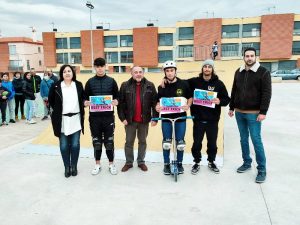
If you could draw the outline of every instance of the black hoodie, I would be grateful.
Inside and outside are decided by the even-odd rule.
[[[220,100],[220,104],[219,105],[215,105],[215,108],[211,108],[199,105],[194,105],[194,103],[191,107],[191,115],[195,117],[196,120],[207,121],[219,121],[220,117],[221,110],[221,106],[226,106],[229,104],[230,100],[227,90],[223,82],[219,79],[217,75],[212,75],[211,79],[208,81],[204,80],[202,73],[201,75],[200,73],[199,77],[195,77],[188,80],[189,86],[190,84],[191,91],[194,91],[195,89],[199,89],[217,92],[217,96]]]

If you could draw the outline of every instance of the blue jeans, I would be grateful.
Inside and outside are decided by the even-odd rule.
[[[266,172],[266,160],[263,143],[262,144],[261,131],[261,122],[257,121],[256,121],[258,114],[243,113],[237,112],[236,111],[235,115],[240,135],[240,140],[242,151],[242,157],[245,164],[250,165],[251,165],[252,161],[251,156],[250,158],[249,136],[249,132],[255,150],[257,166],[258,171],[265,172]]]
[[[179,141],[184,140],[185,133],[186,131],[186,121],[175,122],[175,137],[176,141]],[[162,121],[162,127],[163,139],[172,139],[172,123],[168,121]],[[165,164],[169,164],[170,162],[170,150],[167,150],[163,149],[163,153],[164,161]],[[182,162],[183,158],[183,151],[177,151],[177,160],[180,164]]]
[[[26,99],[25,102],[25,108],[26,106],[25,110],[26,108],[25,115],[27,120],[30,121],[32,119],[33,115],[34,100],[30,100]]]
[[[60,145],[60,149],[63,161],[65,167],[73,166],[77,166],[79,156],[80,146],[80,134],[81,130],[78,131],[68,136],[67,136],[62,133],[61,134],[59,138]]]

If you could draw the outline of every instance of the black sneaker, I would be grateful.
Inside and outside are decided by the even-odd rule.
[[[163,171],[164,175],[170,175],[171,174],[170,165],[171,164],[165,164],[164,167]]]
[[[200,165],[197,163],[195,163],[192,168],[191,172],[194,176],[195,175],[199,172],[200,168]]]
[[[15,120],[11,119],[10,119],[9,123],[15,123]]]
[[[266,172],[261,172],[259,171],[256,178],[255,182],[258,183],[264,183],[266,179]]]
[[[243,173],[250,169],[251,169],[251,165],[245,164],[245,163],[237,169],[238,174],[239,173]]]
[[[183,174],[184,173],[184,169],[182,165],[182,163],[178,163],[178,174]]]
[[[219,174],[220,172],[220,171],[217,167],[214,162],[209,162],[208,165],[209,169],[213,171],[214,173]]]
[[[41,120],[43,121],[44,120],[48,119],[47,115],[46,117],[45,115]]]

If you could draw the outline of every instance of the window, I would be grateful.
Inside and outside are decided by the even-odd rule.
[[[239,56],[239,44],[222,44],[222,57],[230,57]]]
[[[222,38],[238,38],[239,36],[239,25],[223,25],[222,28]]]
[[[286,61],[279,61],[278,66],[278,70],[291,70],[296,68],[296,60],[288,60]]]
[[[105,36],[104,39],[104,44],[105,48],[113,48],[118,47],[118,45],[117,36]]]
[[[80,49],[81,47],[81,41],[80,37],[71,37],[70,40],[70,49]]]
[[[23,60],[9,60],[9,70],[12,70],[19,71],[23,70],[22,61]]]
[[[68,48],[67,45],[67,38],[57,38],[56,41],[56,48],[59,49],[67,49]]]
[[[42,66],[42,62],[43,61],[39,60],[39,66]]]
[[[41,47],[38,47],[38,53],[41,53]]]
[[[192,27],[180,27],[179,30],[179,40],[192,40],[194,37],[194,28]]]
[[[108,64],[109,63],[118,63],[118,52],[105,52],[105,58]]]
[[[120,47],[132,47],[133,45],[133,36],[131,35],[121,35],[120,38]]]
[[[68,63],[68,53],[57,53],[57,63],[60,64],[64,64]]]
[[[169,60],[173,60],[173,51],[171,50],[166,50],[164,51],[159,51],[158,53],[159,63],[163,63]]]
[[[81,53],[70,53],[71,63],[72,64],[81,64],[82,60],[81,55]]]
[[[272,66],[271,62],[260,62],[260,65],[265,68],[269,71],[271,71]]]
[[[300,21],[295,21],[294,24],[294,30],[293,34],[296,35],[300,35]]]
[[[292,50],[292,54],[295,55],[300,55],[300,41],[294,41],[293,43]]]
[[[179,58],[193,57],[193,45],[180,45],[179,48]]]
[[[172,46],[173,44],[173,34],[171,33],[162,33],[164,34],[159,34],[159,46]]]
[[[133,52],[131,51],[124,51],[126,52],[121,52],[121,63],[132,63],[133,61]]]
[[[242,43],[242,56],[243,54],[245,49],[249,47],[252,47],[256,49],[256,56],[259,56],[260,54],[260,43],[258,42],[252,42],[250,43]]]
[[[9,54],[12,55],[16,55],[16,45],[9,45]]]
[[[256,37],[260,36],[261,26],[262,25],[258,23],[256,24],[244,24],[243,26],[243,30],[242,37]]]

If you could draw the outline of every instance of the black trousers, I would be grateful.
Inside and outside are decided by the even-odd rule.
[[[114,158],[114,135],[115,121],[114,116],[107,116],[103,117],[95,116],[90,116],[89,118],[91,134],[93,139],[93,144],[97,143],[98,147],[94,147],[94,156],[97,161],[101,159],[102,149],[102,144],[104,144],[106,151],[107,158],[109,159],[109,162],[113,162]]]
[[[18,115],[19,105],[20,107],[21,115],[24,115],[24,107],[25,99],[23,95],[15,95],[15,114],[16,118]]]
[[[6,115],[7,101],[0,101],[0,107],[2,119],[2,124],[5,120],[6,122]]]
[[[193,140],[194,140],[192,148],[192,153],[194,160],[195,164],[200,162],[202,157],[201,153],[202,147],[202,142],[205,134],[206,134],[207,140],[207,149],[208,161],[211,162],[215,161],[215,159],[217,152],[217,146],[218,126],[218,121],[205,121],[193,120]]]

